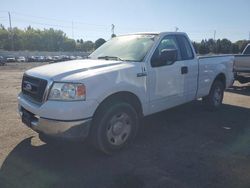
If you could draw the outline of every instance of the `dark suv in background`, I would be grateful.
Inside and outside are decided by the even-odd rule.
[[[1,56],[0,57],[0,66],[4,66],[5,64],[4,58]]]

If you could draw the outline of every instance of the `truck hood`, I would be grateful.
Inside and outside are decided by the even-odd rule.
[[[99,60],[95,60],[88,59],[84,60],[80,60],[66,61],[64,62],[51,64],[38,67],[31,69],[25,72],[25,74],[35,77],[46,79],[49,80],[47,79],[58,81],[56,80],[61,80],[66,77],[80,73],[82,77],[86,76],[88,71],[91,70],[93,75],[93,71],[102,69],[103,68],[112,70],[113,68],[117,66],[122,65],[123,62],[119,61]]]

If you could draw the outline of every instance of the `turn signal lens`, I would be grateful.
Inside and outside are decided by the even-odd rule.
[[[76,88],[76,95],[79,96],[85,96],[86,94],[86,90],[84,85],[78,85]]]

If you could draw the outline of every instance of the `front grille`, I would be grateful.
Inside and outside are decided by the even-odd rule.
[[[36,102],[42,103],[43,102],[43,98],[45,90],[47,85],[47,81],[42,79],[33,77],[26,75],[23,76],[22,85],[22,93],[30,98]]]

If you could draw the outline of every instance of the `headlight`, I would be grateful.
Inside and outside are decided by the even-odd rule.
[[[49,98],[47,99],[52,100],[63,100],[67,101],[78,100],[85,100],[86,96],[86,89],[84,84],[76,83],[54,83],[50,91]]]

